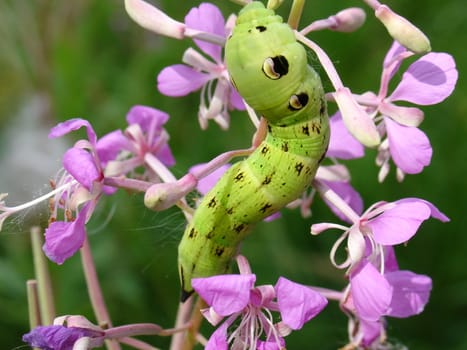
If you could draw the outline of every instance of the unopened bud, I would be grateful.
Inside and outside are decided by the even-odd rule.
[[[153,185],[145,192],[144,201],[145,206],[150,209],[156,211],[161,211],[169,208],[174,205],[196,187],[197,181],[193,175],[187,174],[176,182],[166,183],[158,183]]]
[[[125,9],[129,16],[138,24],[142,27],[156,33],[161,35],[178,39],[184,39],[185,24],[177,21],[173,19],[157,8],[141,0],[125,0]]]
[[[360,8],[352,7],[354,8],[348,8],[343,10],[339,12],[335,15],[330,17],[337,23],[329,29],[336,31],[343,32],[352,32],[356,30],[361,27],[364,22],[365,22],[366,16],[365,12]]]
[[[393,12],[390,8],[385,5],[381,5],[375,10],[375,15],[384,25],[392,37],[402,45],[415,53],[425,53],[431,51],[431,48],[429,40],[423,32],[403,17]]]

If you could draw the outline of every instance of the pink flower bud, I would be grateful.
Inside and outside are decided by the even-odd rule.
[[[176,21],[157,8],[141,0],[125,0],[125,9],[129,16],[138,24],[142,27],[156,33],[161,35],[178,39],[183,39],[184,37],[185,26],[183,23]]]
[[[339,12],[334,16],[332,16],[336,23],[336,26],[331,27],[332,30],[342,32],[352,32],[358,29],[364,22],[366,18],[365,12],[360,8],[352,7],[354,8],[348,8],[343,10]]]

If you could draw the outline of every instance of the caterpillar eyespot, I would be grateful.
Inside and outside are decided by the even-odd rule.
[[[273,80],[279,79],[280,78],[288,73],[288,67],[289,67],[287,59],[283,56],[278,56],[274,57],[267,57],[263,63],[262,70],[267,77]]]
[[[227,68],[235,87],[248,104],[268,121],[268,132],[266,138],[249,157],[234,164],[202,200],[187,227],[179,246],[179,269],[182,287],[182,301],[186,300],[193,292],[190,280],[195,277],[205,277],[228,272],[231,261],[238,251],[239,244],[251,230],[254,224],[269,216],[300,196],[313,180],[320,161],[324,157],[329,141],[329,129],[323,88],[318,74],[308,65],[305,48],[295,39],[294,31],[273,11],[265,8],[261,2],[255,1],[248,4],[241,10],[232,33],[227,41],[225,49]]]

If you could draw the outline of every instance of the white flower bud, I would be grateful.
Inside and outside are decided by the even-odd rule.
[[[392,10],[385,5],[381,5],[375,10],[375,15],[385,26],[392,37],[402,45],[415,53],[424,53],[429,52],[431,48],[429,40],[424,33],[406,19],[393,12]]]

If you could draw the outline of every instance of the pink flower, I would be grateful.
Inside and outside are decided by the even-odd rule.
[[[379,178],[381,182],[389,172],[389,160],[392,158],[397,167],[399,180],[403,179],[405,173],[412,174],[421,172],[425,166],[430,164],[432,152],[430,143],[426,135],[416,127],[423,121],[423,112],[415,107],[397,106],[395,102],[404,101],[420,105],[430,105],[440,103],[452,93],[456,84],[458,75],[453,58],[447,53],[428,53],[412,63],[404,73],[400,82],[391,94],[388,93],[389,83],[399,69],[403,61],[413,54],[395,41],[384,59],[380,88],[377,95],[371,92],[364,93],[358,97],[359,103],[367,107],[367,111],[376,121],[380,120],[379,130],[382,134],[386,134],[387,138],[381,142],[378,148],[377,164],[381,167]]]
[[[151,107],[141,106],[134,106],[127,115],[128,127],[123,134],[120,130],[113,131],[98,140],[95,132],[88,121],[78,118],[69,120],[59,124],[50,131],[49,138],[56,138],[84,127],[88,138],[80,140],[71,148],[66,151],[63,157],[63,170],[55,183],[56,191],[53,201],[53,209],[51,215],[50,224],[46,231],[46,241],[43,248],[47,256],[56,263],[61,264],[75,253],[83,244],[86,232],[85,225],[90,218],[102,194],[113,194],[117,189],[104,184],[106,178],[113,176],[124,176],[137,168],[145,165],[147,154],[156,157],[163,164],[169,166],[174,165],[175,161],[168,145],[168,134],[163,127],[169,118],[167,114]],[[64,211],[64,220],[57,220],[59,208]],[[154,177],[152,170],[147,173]]]
[[[202,310],[204,317],[213,325],[219,324],[223,318],[227,318],[211,336],[205,349],[228,349],[230,343],[241,348],[276,349],[278,350],[286,346],[283,337],[289,334],[291,330],[298,330],[307,322],[318,314],[327,305],[327,300],[320,294],[307,287],[293,282],[281,277],[274,287],[270,285],[254,287],[256,276],[250,273],[236,275],[221,275],[205,278],[196,278],[192,280],[193,288],[206,302],[211,308]],[[274,324],[271,314],[272,310],[280,313],[282,321]],[[239,325],[232,329],[234,321],[240,317]]]
[[[343,301],[343,307],[354,315],[350,320],[353,343],[368,347],[373,343],[383,338],[385,326],[384,316],[404,318],[421,313],[428,302],[432,286],[431,278],[427,276],[416,274],[410,271],[399,270],[382,272],[370,262],[366,261],[357,269],[351,272],[349,293]]]
[[[222,56],[222,47],[196,38],[195,43],[203,53],[212,59],[211,61],[191,48],[186,51],[183,58],[184,64],[179,64],[167,67],[160,72],[157,78],[159,91],[168,96],[183,96],[201,89],[201,101],[198,115],[201,127],[206,129],[208,120],[213,119],[224,129],[228,129],[229,123],[228,109],[234,109],[244,110],[244,106],[241,98],[231,84]],[[185,18],[185,23],[188,27],[225,38],[230,32],[232,23],[225,21],[219,9],[214,5],[207,3],[203,3],[197,8],[192,8]]]
[[[359,217],[354,219],[353,225],[349,227],[345,227],[341,225],[329,224],[324,223],[312,225],[311,230],[313,234],[319,234],[328,229],[335,228],[344,231],[340,238],[336,241],[331,254],[334,265],[341,268],[348,268],[352,270],[357,267],[360,263],[366,259],[373,261],[380,255],[384,246],[392,246],[406,242],[412,238],[416,233],[422,222],[431,217],[435,218],[443,222],[449,221],[449,218],[437,209],[434,205],[427,201],[416,198],[407,198],[392,202],[379,202],[373,205]],[[347,239],[347,258],[343,263],[339,264],[334,260],[336,252],[345,239]],[[371,251],[368,251],[368,247],[371,247]]]

